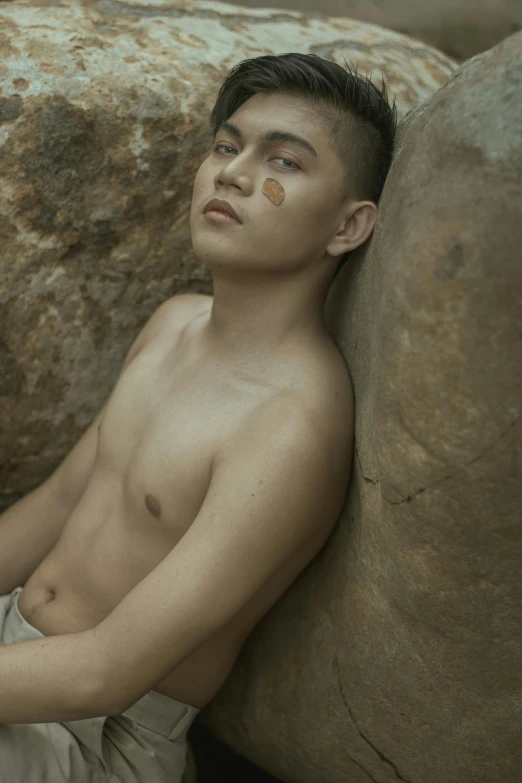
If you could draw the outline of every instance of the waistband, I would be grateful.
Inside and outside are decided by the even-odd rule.
[[[131,720],[167,738],[182,741],[200,709],[183,703],[151,690],[122,714]],[[9,643],[31,639],[41,638],[46,636],[31,625],[21,614],[18,607],[18,598],[24,587],[18,587],[12,590],[9,610],[5,619],[4,634]]]

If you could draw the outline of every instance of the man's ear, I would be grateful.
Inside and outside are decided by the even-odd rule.
[[[346,214],[335,235],[327,246],[326,250],[332,257],[336,257],[354,249],[363,243],[370,235],[374,227],[377,215],[377,206],[372,201],[364,201],[350,204]]]

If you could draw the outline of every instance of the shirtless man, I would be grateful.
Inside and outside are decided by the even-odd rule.
[[[185,763],[187,728],[228,677],[246,636],[327,541],[345,502],[352,460],[354,417],[352,386],[347,368],[322,319],[326,294],[340,262],[371,235],[393,145],[395,115],[383,93],[357,74],[314,56],[294,54],[251,59],[233,69],[222,88],[211,117],[212,143],[195,179],[190,216],[194,253],[212,269],[215,296],[179,295],[166,300],[151,317],[130,348],[115,387],[100,412],[58,469],[43,483],[4,513],[0,522],[0,783],[180,782]]]

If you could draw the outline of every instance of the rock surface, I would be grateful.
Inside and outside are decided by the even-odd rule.
[[[243,9],[223,4],[158,0],[141,3],[109,1],[60,3],[20,1],[0,4],[0,392],[0,507],[5,507],[42,482],[62,460],[108,397],[129,345],[155,308],[170,295],[187,291],[213,292],[210,273],[191,252],[189,213],[194,175],[212,145],[207,123],[220,86],[231,66],[248,57],[294,51],[312,52],[342,62],[344,57],[377,80],[383,73],[401,116],[444,84],[456,66],[450,59],[431,48],[385,29],[346,20],[328,20],[301,13]]]
[[[518,0],[433,0],[429,2],[417,2],[413,0],[325,0],[246,0],[240,0],[239,5],[253,7],[267,7],[317,12],[331,16],[341,16],[382,26],[419,39],[439,49],[461,62],[494,46],[505,38],[522,29],[522,2]],[[233,5],[236,0],[229,0]]]
[[[400,126],[397,152],[385,187],[374,236],[348,261],[330,291],[326,308],[328,324],[351,369],[356,399],[356,439],[352,483],[341,519],[328,544],[250,636],[228,681],[200,718],[225,743],[288,783],[357,783],[400,781],[427,783],[520,783],[522,772],[522,580],[522,261],[522,33],[464,64],[434,96],[411,112]]]

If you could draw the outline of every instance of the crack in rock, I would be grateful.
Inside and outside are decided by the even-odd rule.
[[[405,783],[409,783],[405,778],[401,776],[397,768],[392,761],[386,758],[383,753],[378,750],[369,739],[369,738],[365,736],[359,728],[356,722],[352,711],[345,697],[341,681],[339,669],[338,656],[335,654],[334,661],[334,665],[336,670],[340,693],[344,703],[350,715],[352,721],[359,734],[370,746],[377,754],[382,761],[391,766],[395,773],[396,779]],[[364,770],[372,780],[376,780],[365,770]]]
[[[376,484],[380,483],[378,479],[372,479],[368,477],[365,476],[363,472],[362,467],[357,448],[356,444],[354,448],[355,452],[356,458],[358,462],[361,474],[366,483]]]
[[[458,467],[450,473],[442,477],[434,483],[419,489],[401,500],[395,501],[390,500],[381,492],[383,499],[390,505],[399,505],[406,502],[410,502],[422,493],[437,486],[444,481],[446,481],[454,476],[462,470],[470,466],[480,459],[498,443],[498,441],[505,437],[520,419],[520,415],[512,421],[504,432],[500,433],[491,444],[490,444],[478,455],[474,457],[466,463]],[[376,484],[380,483],[378,479],[372,479],[364,475],[357,448],[355,445],[355,453],[362,477],[366,483]]]

